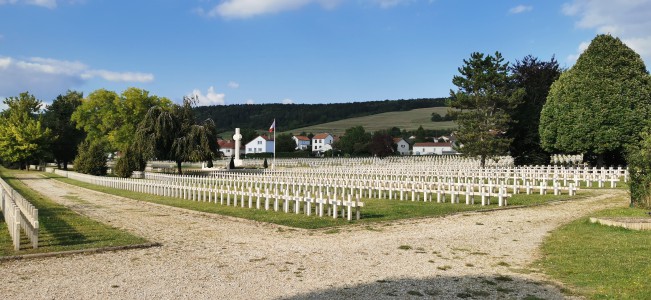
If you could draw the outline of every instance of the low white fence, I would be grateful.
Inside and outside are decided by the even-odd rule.
[[[4,180],[0,179],[2,194],[0,207],[2,211],[10,233],[14,247],[16,251],[20,250],[20,246],[21,238],[20,234],[22,229],[31,243],[33,248],[38,248],[39,229],[38,210],[5,182]]]

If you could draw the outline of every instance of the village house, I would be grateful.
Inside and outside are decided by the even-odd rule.
[[[230,157],[234,155],[235,147],[235,141],[229,140],[218,140],[219,150],[222,153],[223,157]],[[244,148],[242,145],[240,148],[240,153],[244,153]]]
[[[334,141],[334,137],[331,134],[327,133],[316,134],[312,139],[312,151],[315,152],[324,152],[332,149],[332,145]]]
[[[413,147],[413,155],[437,155],[458,154],[453,148],[452,143],[448,142],[441,143],[439,142],[433,143],[435,142],[427,142],[423,143],[415,143]]]
[[[296,145],[296,150],[305,150],[309,149],[310,145],[310,139],[306,136],[302,136],[298,135],[300,136],[294,136],[291,138],[295,141]]]
[[[273,137],[269,137],[265,135],[261,135],[254,139],[245,145],[245,154],[262,153],[272,153],[274,150],[274,142]]]
[[[399,155],[409,155],[410,153],[410,145],[405,139],[401,138],[394,138],[393,140],[396,145],[396,149]]]

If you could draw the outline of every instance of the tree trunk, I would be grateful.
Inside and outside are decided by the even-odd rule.
[[[600,168],[604,166],[604,154],[602,153],[603,154],[598,154],[597,159],[597,167]]]
[[[67,171],[68,169],[68,163],[69,162],[65,161],[63,163],[63,169]],[[60,168],[60,164],[58,167]]]
[[[482,169],[485,168],[486,159],[486,155],[481,155],[480,158],[480,166]]]
[[[182,175],[182,161],[177,160],[176,162],[177,166],[177,171],[179,175]]]

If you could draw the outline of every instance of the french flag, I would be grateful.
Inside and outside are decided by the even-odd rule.
[[[275,130],[275,126],[276,126],[275,122],[275,118],[272,124],[269,129],[269,132],[274,132]]]

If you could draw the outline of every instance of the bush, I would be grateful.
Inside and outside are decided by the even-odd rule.
[[[630,186],[631,204],[635,206],[651,208],[651,127],[641,134],[642,140],[639,144],[631,148],[628,157],[628,167],[630,175]]]
[[[82,173],[99,176],[107,175],[107,163],[108,155],[106,151],[105,142],[99,141],[84,141],[79,145],[77,157],[74,162],[75,170]]]
[[[114,173],[118,176],[123,178],[127,178],[131,177],[132,173],[137,170],[137,163],[135,158],[132,154],[133,152],[127,149],[123,154],[116,162],[114,169]]]

